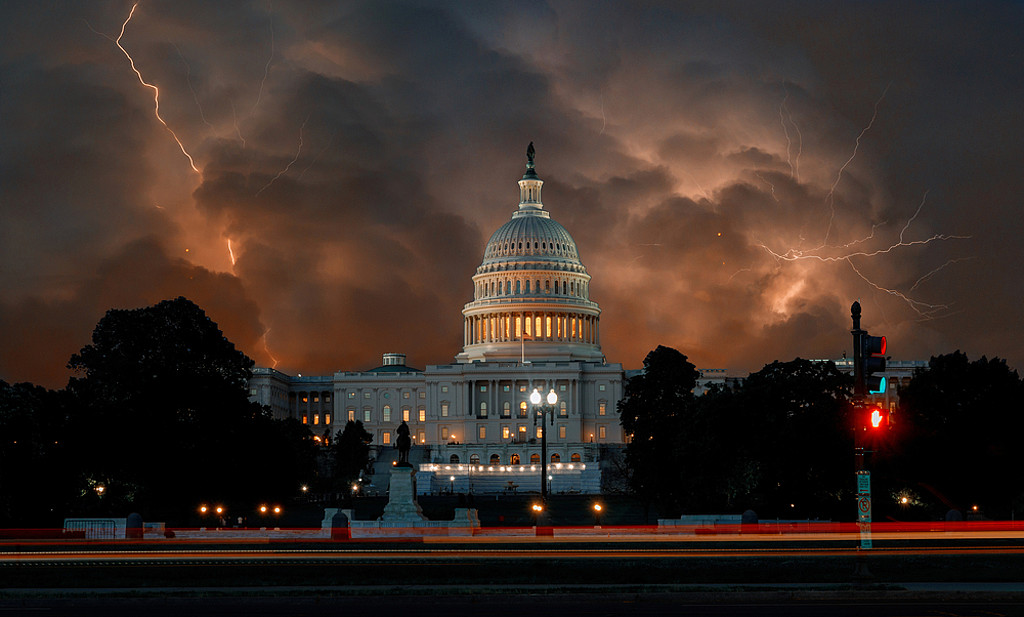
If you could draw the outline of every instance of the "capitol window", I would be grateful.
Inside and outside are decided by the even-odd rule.
[[[351,408],[347,410],[348,421],[355,421],[355,410]]]
[[[571,462],[581,462],[581,455],[578,453],[572,453],[570,459]]]
[[[448,417],[449,413],[449,403],[444,401],[441,405],[441,417]]]
[[[478,437],[481,441],[482,440],[486,439],[486,426],[481,424],[478,428]]]
[[[599,406],[598,415],[601,416],[605,416],[606,414],[606,402],[602,401],[600,403],[599,401]]]
[[[402,418],[403,422],[410,422],[411,412],[410,408],[406,407],[403,407],[402,412]]]
[[[391,442],[391,433],[388,431],[383,431],[381,437],[381,441],[383,445],[389,445]]]
[[[482,402],[480,403],[479,412],[479,417],[487,417],[487,404],[486,402]]]
[[[540,455],[536,453],[534,453],[530,455],[530,463],[533,464],[539,464],[540,462]]]
[[[566,426],[563,425],[558,427],[558,435],[560,439],[565,439],[567,431]]]
[[[426,421],[426,412],[424,407],[420,407],[418,410],[418,419],[421,423]]]
[[[391,408],[388,404],[383,407],[383,422],[391,422]]]
[[[503,402],[502,415],[503,418],[507,418],[511,417],[511,406],[510,402]]]
[[[371,421],[372,413],[370,409],[366,408],[362,411],[364,411],[363,416],[363,421],[364,423],[368,423]]]
[[[502,435],[502,439],[510,439],[511,435],[511,431],[509,426],[503,426],[501,427]]]

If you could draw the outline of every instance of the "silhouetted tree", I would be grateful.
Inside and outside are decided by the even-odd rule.
[[[78,446],[75,455],[89,482],[101,479],[107,484],[108,507],[115,511],[140,510],[145,517],[183,515],[191,511],[200,499],[244,502],[283,497],[295,489],[296,477],[284,477],[285,468],[294,475],[309,431],[285,430],[270,418],[267,410],[248,400],[247,384],[254,363],[233,345],[197,305],[182,297],[145,308],[108,311],[93,331],[92,343],[71,358],[68,366],[83,376],[73,378],[68,387],[78,403],[72,426]]]
[[[52,527],[58,524],[68,504],[76,498],[73,467],[67,456],[66,395],[61,391],[53,391],[27,383],[9,384],[0,380],[0,527]]]
[[[930,358],[928,370],[919,370],[900,394],[900,407],[894,419],[891,458],[880,451],[876,458],[887,472],[935,504],[934,516],[949,508],[966,509],[977,503],[989,517],[1008,517],[1019,514],[1024,504],[1024,479],[1019,472],[1020,437],[1024,428],[1024,386],[1018,374],[998,358],[969,361],[966,355],[958,351]]]
[[[361,472],[367,469],[369,462],[370,445],[373,437],[364,427],[360,420],[349,420],[335,439],[332,445],[335,462],[334,476],[337,489],[343,493],[347,493],[352,483],[359,479]]]
[[[666,514],[673,514],[685,507],[689,491],[686,485],[687,474],[692,472],[684,460],[686,449],[679,447],[690,427],[696,410],[693,391],[699,375],[695,367],[683,354],[669,347],[659,346],[645,357],[643,372],[631,378],[626,383],[618,408],[624,433],[632,437],[626,448],[626,463],[631,471],[630,484],[632,491],[648,504],[657,503]]]
[[[763,516],[835,517],[843,514],[844,500],[853,492],[853,448],[849,401],[853,378],[837,370],[834,363],[796,359],[790,362],[773,362],[730,389],[715,389],[700,399],[704,425],[715,441],[706,449],[707,457],[704,467],[712,479],[711,494],[720,496],[727,507],[753,508]]]

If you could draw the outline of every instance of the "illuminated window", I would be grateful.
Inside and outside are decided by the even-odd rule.
[[[355,395],[356,393],[352,391],[351,391],[347,393],[348,398],[355,398]]]
[[[550,458],[550,462],[552,463],[556,463],[560,462],[560,455],[557,453],[553,453]]]
[[[521,441],[525,442],[527,435],[527,427],[524,425],[519,425],[517,429]]]
[[[317,414],[313,414],[313,424],[317,426],[320,422],[320,414],[316,413]]]
[[[441,391],[445,393],[449,392],[448,391],[448,387],[447,385],[443,385],[442,387],[441,385]]]
[[[502,417],[507,418],[511,417],[511,402],[504,402],[502,410]]]
[[[527,417],[527,404],[524,400],[520,404],[519,409],[519,413],[518,417],[523,418]]]
[[[565,392],[567,388],[568,387],[564,384],[560,384],[559,388],[561,392]]]
[[[559,401],[559,417],[567,417],[567,405],[565,401],[561,401],[560,403]]]
[[[480,403],[479,412],[479,417],[487,417],[487,404],[486,402],[482,402]]]
[[[425,392],[421,391],[418,394],[418,398],[421,399],[425,399]]]
[[[510,461],[511,464],[516,465],[520,464],[520,455],[514,452],[511,456]]]
[[[492,465],[496,465],[500,464],[500,456],[497,454],[493,454],[490,456],[489,463]]]
[[[471,454],[469,460],[470,464],[478,464],[480,463],[480,459],[478,454]]]
[[[381,442],[383,445],[387,445],[391,443],[391,433],[388,431],[383,431],[381,435]]]
[[[599,439],[605,439],[606,437],[606,428],[603,424],[598,427],[598,435]]]
[[[313,402],[315,403],[319,403],[319,396],[314,396],[313,398]]]
[[[530,463],[533,464],[539,464],[540,462],[540,455],[536,453],[534,453],[530,455]]]
[[[391,422],[391,409],[390,405],[385,405],[383,408],[383,415],[382,422]]]
[[[503,426],[501,427],[502,433],[502,439],[510,439],[511,435],[511,431],[509,426]]]
[[[308,397],[304,396],[302,398],[302,402],[305,403],[309,402],[308,401]]]
[[[405,406],[402,410],[402,420],[405,422],[410,422],[411,412],[410,408],[406,407]]]
[[[308,419],[306,414],[303,414],[302,417],[302,424],[306,424],[308,423]]]
[[[405,399],[409,399],[410,397],[410,393],[406,391],[407,392],[403,392],[403,398]]]
[[[552,334],[552,328],[551,317],[546,317],[546,337],[550,338]]]
[[[426,443],[426,434],[425,430],[421,429],[420,429],[417,434],[417,440],[419,444],[423,444]]]
[[[325,413],[324,416],[324,423],[327,424],[331,424],[331,414],[329,413]]]
[[[447,440],[449,436],[449,431],[448,427],[441,427],[441,439],[443,440]]]
[[[331,401],[331,396],[329,395],[325,395],[324,400],[325,403],[330,403]]]
[[[487,385],[480,385],[479,388],[480,388],[480,392],[487,392]]]
[[[567,429],[566,426],[563,425],[558,427],[558,435],[560,439],[565,439],[566,437],[566,433]]]
[[[355,421],[355,410],[351,408],[347,410],[348,421]]]
[[[510,390],[510,385],[506,385],[503,385],[503,391],[505,392],[509,392]]]
[[[363,411],[363,421],[364,423],[368,423],[371,421],[372,413],[370,409],[366,407]]]
[[[478,437],[481,441],[482,440],[486,439],[486,426],[482,425],[481,424],[478,428]]]
[[[441,405],[441,416],[444,417],[448,417],[449,413],[449,403],[444,401]]]
[[[570,459],[571,462],[580,462],[581,460],[581,455],[578,453],[572,453]]]
[[[543,434],[543,426],[537,426],[536,429],[536,438],[538,439],[542,438]]]
[[[426,414],[425,407],[419,407],[418,410],[418,420],[423,423],[426,419]]]
[[[606,414],[606,402],[602,401],[600,403],[599,401],[599,406],[598,415],[601,416],[605,416]]]
[[[515,337],[522,337],[522,317],[517,315],[515,318]]]
[[[527,388],[525,385],[520,385],[519,388],[519,392],[525,392]]]

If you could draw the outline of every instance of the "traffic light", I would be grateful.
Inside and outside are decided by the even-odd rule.
[[[865,332],[861,338],[861,354],[862,372],[865,389],[869,394],[877,394],[884,393],[886,388],[886,380],[885,376],[874,374],[884,372],[886,367],[886,338],[882,336],[878,337],[870,336]]]

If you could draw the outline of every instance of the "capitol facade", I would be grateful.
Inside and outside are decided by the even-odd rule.
[[[269,407],[276,418],[294,418],[307,425],[319,440],[333,437],[350,420],[359,420],[373,436],[377,456],[371,482],[382,491],[395,453],[395,431],[403,421],[409,426],[414,445],[409,460],[417,466],[418,493],[540,491],[542,436],[546,442],[548,489],[553,492],[600,493],[602,460],[614,455],[625,443],[617,411],[626,375],[621,364],[607,363],[600,346],[600,307],[590,299],[590,279],[571,234],[551,217],[541,200],[543,182],[535,172],[533,144],[529,146],[525,173],[519,183],[519,206],[486,243],[483,258],[472,279],[473,299],[463,308],[463,347],[452,363],[412,369],[402,353],[384,353],[382,365],[369,371],[342,371],[323,376],[293,376],[268,368],[256,368],[249,387],[252,399]],[[534,390],[546,397],[553,392],[557,400],[543,417],[529,399]]]

